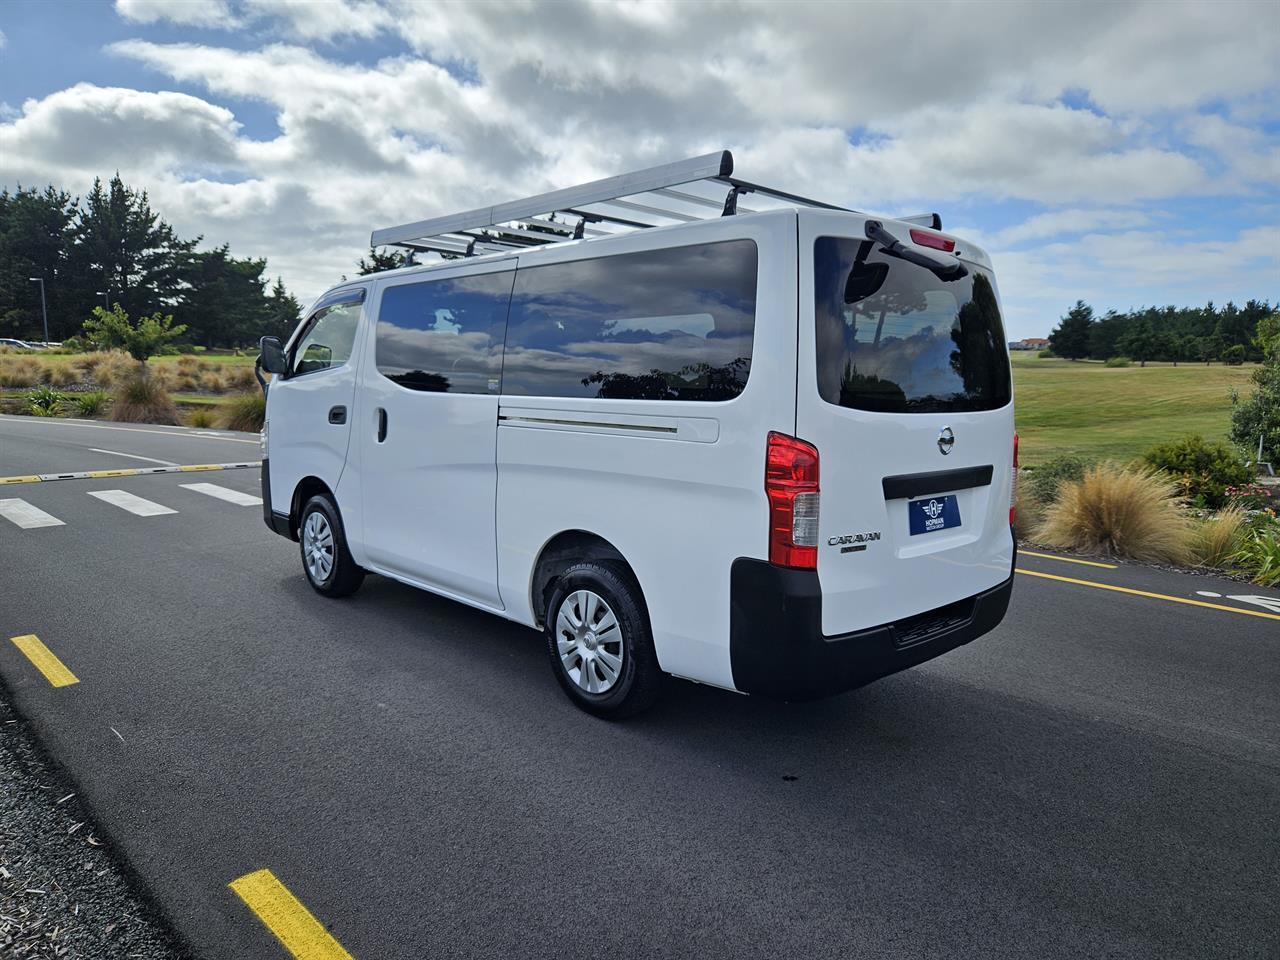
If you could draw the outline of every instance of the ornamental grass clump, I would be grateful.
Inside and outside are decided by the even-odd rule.
[[[111,407],[111,419],[120,422],[146,423],[176,425],[181,423],[178,411],[170,396],[161,383],[141,371],[123,383],[115,397]]]
[[[222,409],[225,429],[249,432],[260,432],[263,426],[266,410],[266,396],[259,390],[234,396],[224,403]]]
[[[1189,559],[1192,535],[1191,523],[1179,504],[1180,491],[1176,484],[1159,472],[1144,466],[1126,468],[1110,463],[1103,463],[1088,469],[1080,481],[1062,484],[1055,503],[1048,507],[1037,538],[1047,545],[1149,562],[1182,563]]]
[[[1196,564],[1212,567],[1225,567],[1239,548],[1246,529],[1246,512],[1238,506],[1233,505],[1220,511],[1214,516],[1199,522],[1194,530],[1191,542],[1191,557]]]

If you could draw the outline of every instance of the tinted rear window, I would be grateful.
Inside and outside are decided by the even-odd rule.
[[[816,339],[818,392],[826,402],[857,409],[888,412],[935,412],[992,410],[1006,405],[1012,397],[1004,333],[993,283],[988,273],[968,263],[969,276],[945,282],[925,268],[881,253],[873,241],[821,236],[815,241]]]
[[[503,367],[502,392],[507,395],[706,401],[728,400],[741,393],[749,374],[755,318],[758,251],[750,239],[648,251],[518,269],[511,305]]]

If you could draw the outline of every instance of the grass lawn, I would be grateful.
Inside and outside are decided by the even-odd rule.
[[[1225,439],[1229,426],[1231,388],[1246,396],[1252,389],[1250,376],[1256,364],[1240,366],[1149,363],[1144,369],[1135,364],[1125,368],[1105,368],[1102,363],[1038,358],[1033,352],[1013,352],[1016,422],[1020,438],[1020,462],[1031,466],[1059,454],[1070,453],[1126,461],[1139,456],[1154,444],[1196,432],[1210,439]]]

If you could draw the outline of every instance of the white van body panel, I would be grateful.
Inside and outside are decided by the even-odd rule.
[[[299,484],[307,477],[318,477],[334,494],[346,523],[350,523],[359,516],[360,503],[341,482],[346,468],[351,428],[351,413],[356,402],[358,375],[362,354],[363,337],[358,332],[351,355],[346,363],[302,376],[276,379],[269,390],[267,416],[270,427],[269,439],[271,460],[270,483],[271,501],[287,508]],[[329,410],[339,406],[346,407],[347,415],[344,424],[328,423]],[[361,330],[369,325],[368,294],[359,321]],[[305,319],[290,339],[289,351],[308,326]],[[334,294],[336,290],[328,293],[303,315],[309,319],[319,305]],[[360,289],[345,286],[342,291]]]
[[[501,609],[497,586],[495,531],[497,390],[491,395],[410,390],[381,375],[375,362],[377,323],[372,318],[363,334],[366,362],[362,367],[352,448],[359,450],[361,500],[364,507],[361,535],[364,566],[404,581],[431,587],[489,609]],[[515,270],[515,258],[396,276],[381,280],[373,291],[369,316],[376,319],[386,291],[399,285]],[[386,439],[378,441],[379,410],[386,412]]]
[[[821,489],[818,548],[818,573],[822,588],[822,629],[828,637],[889,623],[973,596],[1008,580],[1013,556],[1013,540],[1009,521],[1012,475],[1013,402],[993,411],[936,413],[889,413],[852,409],[828,402],[820,396],[816,372],[814,242],[820,236],[862,238],[866,218],[842,212],[799,211],[799,364],[796,435],[816,446],[820,453]],[[943,491],[956,497],[962,524],[952,531],[910,536],[906,499],[887,499],[881,482],[885,477],[991,465],[990,484]],[[987,255],[966,242],[959,242],[962,261],[988,268]],[[842,552],[841,537],[879,533],[859,552]],[[882,224],[906,243],[911,225],[887,220]],[[937,440],[947,427],[956,439],[948,454],[942,453]]]
[[[498,433],[498,488],[497,511],[499,591],[511,617],[532,625],[543,616],[530,592],[536,562],[544,547],[559,533],[581,530],[604,538],[626,558],[636,575],[647,603],[658,661],[666,672],[733,689],[729,655],[730,567],[735,557],[767,557],[768,508],[763,482],[766,435],[771,430],[790,432],[794,427],[796,213],[790,210],[641,232],[606,241],[592,241],[588,251],[567,243],[538,253],[537,264],[741,238],[756,242],[759,273],[751,370],[744,391],[732,401],[709,402],[503,397]]]

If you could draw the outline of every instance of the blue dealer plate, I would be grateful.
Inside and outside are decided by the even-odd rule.
[[[908,502],[909,527],[911,535],[929,533],[960,526],[961,522],[957,501],[953,494]]]

